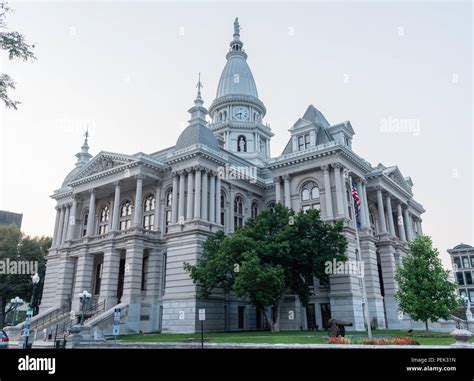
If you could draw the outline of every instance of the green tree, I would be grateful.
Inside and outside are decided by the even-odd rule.
[[[17,58],[26,61],[36,59],[32,50],[35,46],[27,44],[23,35],[15,31],[7,31],[6,20],[7,14],[12,12],[12,11],[7,2],[0,1],[0,49],[5,50],[7,53],[10,60]],[[0,99],[4,102],[6,107],[17,109],[17,106],[20,102],[10,98],[8,94],[8,89],[15,89],[15,82],[9,75],[0,73]]]
[[[27,303],[31,302],[32,290],[32,283],[31,276],[34,274],[23,274],[13,273],[12,268],[12,263],[17,263],[24,262],[33,263],[37,262],[40,281],[35,290],[35,298],[33,305],[38,306],[41,302],[41,298],[45,275],[46,259],[47,252],[51,245],[51,237],[34,237],[24,236],[18,228],[14,225],[0,225],[0,266],[0,327],[5,326],[5,318],[10,309],[6,308],[9,300],[17,296],[21,297]]]
[[[203,246],[203,254],[195,266],[185,262],[185,269],[190,272],[191,279],[200,286],[201,297],[205,298],[209,296],[213,289],[221,289],[227,293],[232,291],[258,308],[262,310],[273,332],[279,331],[281,306],[285,294],[289,292],[298,295],[303,305],[307,304],[314,275],[322,282],[328,282],[328,276],[324,270],[326,261],[346,259],[345,252],[348,240],[341,234],[342,224],[331,225],[322,221],[318,210],[296,213],[278,203],[273,211],[262,211],[255,220],[249,219],[245,226],[237,230],[231,235],[225,236],[222,231],[210,236]],[[275,318],[266,313],[265,306],[273,306],[275,313]]]
[[[432,247],[432,241],[430,237],[426,236],[418,236],[409,243],[409,251],[407,255],[402,261],[402,266],[397,269],[396,279],[399,285],[399,289],[395,296],[399,303],[399,307],[401,311],[409,315],[413,319],[425,322],[426,331],[428,331],[428,320],[435,321],[441,318],[448,319],[453,311],[459,306],[459,299],[455,294],[456,286],[449,281],[449,272],[443,269],[438,250]]]

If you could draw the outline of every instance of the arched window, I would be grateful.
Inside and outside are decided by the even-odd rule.
[[[89,214],[88,211],[84,213],[82,220],[82,224],[81,229],[82,237],[86,236],[87,232],[88,218]]]
[[[225,195],[223,194],[221,194],[220,201],[220,224],[224,226],[225,226]]]
[[[369,211],[369,219],[372,232],[373,235],[377,234],[376,233],[376,220],[374,215],[372,211]]]
[[[244,217],[243,212],[243,202],[241,197],[237,196],[234,200],[234,230],[243,226]]]
[[[223,119],[224,121],[227,120],[227,111],[224,111],[223,114]]]
[[[143,211],[143,228],[147,230],[153,230],[155,224],[154,217],[156,205],[154,195],[150,194],[148,194],[145,198],[144,206]]]
[[[258,214],[258,205],[256,201],[253,201],[251,207],[251,218],[255,220]]]
[[[237,151],[240,152],[247,152],[247,146],[246,137],[242,135],[239,135],[237,139]]]
[[[273,213],[275,212],[275,204],[276,206],[275,201],[274,203],[273,201],[268,204],[268,208],[272,214]]]
[[[308,181],[302,186],[301,191],[301,208],[304,212],[310,209],[315,209],[320,210],[320,194],[319,189],[316,183],[312,181]]]
[[[110,210],[108,206],[106,204],[101,210],[99,216],[99,222],[98,233],[99,235],[103,235],[107,233],[108,232],[108,228],[110,216]]]
[[[168,231],[168,227],[171,222],[172,212],[172,193],[173,191],[171,187],[167,192],[166,194],[165,201],[166,199],[165,206],[165,229],[166,233]]]
[[[130,201],[131,200],[125,199],[127,200],[122,201],[120,209],[120,230],[125,230],[130,228],[131,226],[132,205]]]

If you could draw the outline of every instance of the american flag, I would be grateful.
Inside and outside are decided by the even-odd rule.
[[[357,225],[360,230],[361,227],[360,214],[361,202],[357,189],[356,184],[354,180],[352,180],[352,196],[354,201],[354,205],[356,220]]]

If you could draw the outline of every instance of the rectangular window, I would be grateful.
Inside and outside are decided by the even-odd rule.
[[[474,256],[472,256],[470,257],[471,263],[471,268],[474,268]]]
[[[317,210],[321,210],[321,208],[320,203],[314,203],[316,204],[312,204],[312,208]]]
[[[102,277],[102,273],[103,263],[99,263],[96,267],[95,288],[94,286],[94,295],[99,295],[100,293],[101,281]]]
[[[474,289],[470,289],[469,292],[469,298],[471,303],[474,303]]]
[[[466,290],[464,289],[460,289],[459,291],[460,297],[464,299],[464,297],[468,296],[467,295]]]
[[[303,207],[302,205],[302,210],[306,212],[307,211],[311,209],[311,206],[309,205],[304,205]]]
[[[304,135],[305,145],[305,149],[308,149],[310,145],[310,135],[308,134],[306,135]]]
[[[467,285],[471,285],[472,283],[472,278],[471,271],[468,271],[464,272],[464,273],[466,284]]]
[[[456,273],[457,279],[458,286],[459,285],[464,285],[464,281],[463,274],[462,272],[458,272]]]
[[[457,256],[453,258],[454,266],[453,270],[456,271],[462,268],[461,263],[460,257]]]
[[[143,258],[142,265],[142,272],[141,291],[145,291],[147,290],[148,272],[148,267],[149,257],[147,253]]]
[[[470,265],[469,260],[467,256],[463,256],[462,259],[463,268],[470,268]]]
[[[238,328],[240,329],[244,329],[244,322],[245,306],[239,306],[238,309]]]
[[[303,136],[299,136],[298,139],[298,148],[300,151],[304,149],[304,138]]]

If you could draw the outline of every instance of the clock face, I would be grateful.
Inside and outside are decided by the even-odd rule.
[[[249,112],[247,108],[242,106],[237,106],[233,108],[232,116],[233,114],[234,119],[241,121],[243,121],[247,120],[249,116]]]

